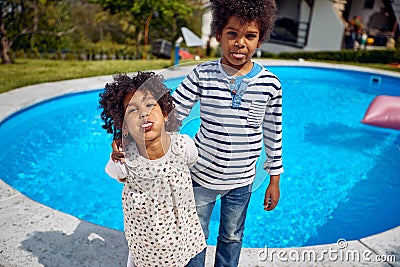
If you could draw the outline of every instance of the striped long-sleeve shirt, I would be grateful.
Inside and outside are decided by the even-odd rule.
[[[245,186],[253,182],[255,176],[256,162],[260,155],[263,139],[267,158],[264,164],[264,169],[271,175],[277,175],[283,172],[282,159],[282,95],[280,82],[276,76],[264,68],[252,78],[244,78],[242,82],[247,83],[247,88],[241,99],[240,108],[232,108],[233,95],[229,84],[234,82],[234,77],[228,76],[222,67],[221,61],[217,60],[200,64],[189,74],[174,92],[173,96],[179,119],[183,120],[187,117],[195,102],[200,101],[200,128],[194,139],[199,151],[199,159],[192,169],[192,180],[207,188],[224,190]]]

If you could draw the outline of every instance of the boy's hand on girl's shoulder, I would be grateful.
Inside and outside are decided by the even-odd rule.
[[[126,162],[125,161],[125,154],[122,150],[122,148],[121,139],[114,139],[111,145],[112,149],[111,158],[116,164],[119,160],[122,163]]]
[[[269,211],[273,210],[277,205],[279,201],[280,195],[280,190],[279,185],[280,175],[271,175],[270,179],[270,183],[266,190],[265,194],[264,203],[264,210]]]

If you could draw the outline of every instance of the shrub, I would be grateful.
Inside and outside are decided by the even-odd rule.
[[[307,52],[284,52],[279,54],[279,58],[286,59],[295,59],[302,58],[307,59],[322,60],[344,62],[370,63],[380,63],[384,64],[395,63],[400,63],[400,50],[398,49],[396,50],[364,50],[354,51],[350,50],[336,51],[329,51]]]

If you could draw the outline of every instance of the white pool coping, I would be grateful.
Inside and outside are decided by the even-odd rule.
[[[126,262],[127,248],[125,238],[122,232],[93,224],[45,206],[23,195],[0,179],[0,266],[35,266],[125,266]],[[400,226],[385,232],[361,239],[339,243],[347,247],[339,248],[337,243],[318,246],[291,248],[243,248],[239,266],[387,266],[400,266]],[[0,94],[0,122],[15,113],[28,107],[55,97],[78,92],[97,90],[103,88],[106,82],[112,81],[112,75],[37,84],[24,87]],[[368,68],[337,64],[321,63],[302,61],[274,60],[261,60],[255,60],[265,66],[281,65],[286,66],[310,66],[362,71],[391,76],[400,77],[399,73]],[[185,76],[194,66],[193,65],[164,70],[155,70],[168,78]],[[206,266],[212,266],[213,260],[211,254],[216,248],[209,246]],[[377,262],[383,258],[389,259],[389,262]],[[3,159],[2,164],[6,164],[7,159]]]

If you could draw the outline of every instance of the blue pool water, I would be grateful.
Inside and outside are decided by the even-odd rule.
[[[281,178],[281,200],[275,211],[265,212],[262,207],[263,197],[267,185],[266,176],[260,164],[249,209],[243,247],[282,247],[303,246],[336,242],[340,237],[349,240],[360,238],[390,229],[400,224],[400,207],[398,200],[400,193],[400,131],[379,128],[361,124],[360,121],[373,98],[377,95],[400,95],[400,79],[388,76],[351,71],[304,67],[269,67],[271,71],[279,76],[283,86],[283,139],[283,151],[285,171]],[[121,195],[122,185],[104,174],[104,167],[109,158],[111,138],[101,127],[100,112],[97,108],[99,91],[71,95],[51,100],[27,109],[4,121],[0,126],[0,178],[29,197],[51,207],[94,223],[123,231],[123,215],[121,209]],[[198,105],[182,131],[193,135],[198,127]],[[209,244],[216,244],[216,235],[218,227],[218,212],[212,214]],[[172,88],[183,79],[171,79],[166,82]],[[262,155],[261,162],[266,158]]]

